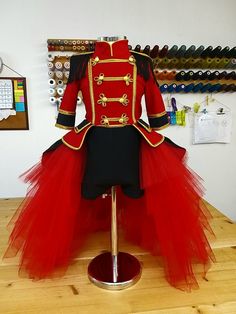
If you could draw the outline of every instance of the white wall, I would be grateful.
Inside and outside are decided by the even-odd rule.
[[[175,44],[198,45],[209,45],[236,46],[235,26],[236,1],[232,0],[200,0],[196,1],[186,0],[171,0],[167,1],[153,0],[146,1],[128,0],[113,1],[109,0],[90,1],[72,0],[64,1],[60,0],[42,1],[25,0],[17,1],[10,0],[6,1],[0,0],[0,26],[1,32],[0,55],[6,63],[27,77],[30,131],[0,131],[0,197],[9,197],[24,196],[27,187],[16,178],[24,171],[39,160],[41,153],[52,143],[64,134],[64,131],[54,127],[55,110],[48,102],[48,95],[46,58],[47,52],[46,42],[47,38],[96,38],[102,35],[111,35],[115,34],[126,35],[133,46],[139,43],[143,47],[147,44],[171,45]],[[211,203],[231,218],[236,219],[236,172],[235,168],[236,136],[235,125],[231,144],[191,145],[191,132],[190,128],[171,127],[164,132],[178,143],[186,147],[189,153],[189,164],[205,181],[205,186],[207,190],[205,198]],[[232,109],[235,123],[236,119],[236,93],[224,95],[220,94],[215,97]],[[177,98],[181,103],[192,104],[197,100],[202,100],[204,95],[190,95],[178,95]],[[2,75],[13,75],[8,71],[4,71]]]

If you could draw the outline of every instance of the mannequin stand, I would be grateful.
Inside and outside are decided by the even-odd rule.
[[[118,251],[118,243],[117,220],[116,195],[116,189],[114,185],[111,190],[112,207],[111,236],[111,252],[107,252],[99,255],[94,258],[90,263],[88,267],[88,276],[91,282],[98,286],[98,287],[110,290],[121,290],[129,287],[136,283],[139,279],[141,275],[141,266],[138,260],[133,256],[127,253]]]

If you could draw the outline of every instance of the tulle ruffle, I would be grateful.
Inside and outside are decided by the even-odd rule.
[[[207,269],[214,257],[204,231],[213,234],[208,221],[211,216],[202,200],[203,190],[199,177],[185,166],[182,150],[166,142],[155,148],[150,147],[146,142],[142,140],[140,160],[141,185],[144,190],[144,196],[138,199],[133,199],[124,195],[118,187],[118,196],[119,222],[128,240],[155,255],[160,256],[165,270],[166,278],[170,284],[180,289],[189,290],[198,286],[193,266],[197,263],[203,266],[203,274]],[[30,184],[27,196],[9,223],[9,227],[13,228],[9,240],[9,244],[4,258],[15,256],[20,251],[20,259],[19,272],[26,274],[31,278],[36,279],[49,278],[63,276],[75,257],[79,255],[89,234],[98,230],[110,230],[110,199],[99,197],[95,200],[84,200],[81,195],[81,185],[83,177],[86,153],[85,148],[75,152],[62,144],[55,151],[47,152],[39,163],[23,175],[24,180]]]

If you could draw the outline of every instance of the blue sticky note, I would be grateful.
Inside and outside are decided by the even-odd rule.
[[[25,104],[22,102],[19,102],[15,103],[15,108],[16,112],[24,112],[25,110]]]

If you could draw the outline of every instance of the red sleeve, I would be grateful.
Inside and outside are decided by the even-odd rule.
[[[169,124],[168,116],[166,112],[163,100],[157,83],[155,77],[151,68],[151,66],[149,66],[149,77],[145,85],[145,99],[148,118],[151,128],[157,129],[161,129],[168,126]]]
[[[77,101],[78,93],[80,88],[79,81],[80,80],[75,80],[73,79],[75,71],[78,66],[76,60],[77,62],[77,60],[76,56],[72,56],[70,62],[70,73],[67,84],[62,101],[58,110],[58,118],[57,116],[56,126],[62,128],[70,129],[74,127]]]

